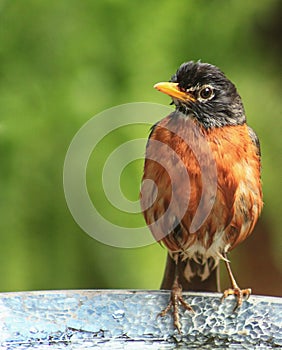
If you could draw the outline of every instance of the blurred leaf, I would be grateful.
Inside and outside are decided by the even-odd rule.
[[[235,82],[244,100],[249,122],[259,134],[262,144],[265,209],[263,214],[268,220],[274,255],[278,261],[281,244],[281,195],[279,191],[281,179],[281,108],[278,70],[276,57],[277,51],[264,50],[263,39],[256,30],[262,24],[267,27],[275,16],[278,0],[247,2],[242,0],[192,1],[133,2],[128,0],[86,1],[16,1],[0,1],[0,148],[1,166],[0,227],[1,231],[0,260],[0,290],[103,287],[120,288],[158,288],[164,267],[165,251],[157,245],[135,250],[126,250],[104,246],[84,234],[71,217],[64,198],[62,179],[64,157],[73,136],[88,119],[107,108],[123,103],[138,101],[147,101],[168,104],[169,98],[155,92],[152,84],[169,78],[181,63],[190,59],[208,61],[217,65]],[[98,181],[105,160],[112,150],[130,137],[148,136],[149,131],[146,126],[141,130],[126,129],[103,141],[91,157],[87,174],[87,184],[92,199],[112,221],[130,226],[138,225],[143,220],[140,214],[126,216],[109,204]],[[137,200],[143,162],[137,161],[125,167],[121,177],[121,190],[129,200]]]

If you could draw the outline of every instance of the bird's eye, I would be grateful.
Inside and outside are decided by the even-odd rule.
[[[213,88],[209,86],[205,86],[201,88],[199,92],[199,97],[203,99],[209,99],[213,96],[214,92],[213,93]]]

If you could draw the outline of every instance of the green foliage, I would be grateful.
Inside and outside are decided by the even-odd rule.
[[[265,204],[264,215],[269,222],[274,248],[282,244],[278,232],[281,225],[281,196],[278,191],[282,168],[278,160],[281,154],[281,108],[277,61],[277,52],[265,47],[267,40],[262,39],[261,32],[272,20],[279,0],[257,1],[230,0],[206,1],[131,1],[127,0],[85,1],[34,1],[2,1],[0,5],[0,153],[1,160],[0,181],[1,186],[0,207],[0,290],[68,288],[159,288],[166,251],[157,245],[133,250],[112,248],[98,243],[83,233],[71,217],[64,198],[62,178],[64,158],[72,137],[85,122],[98,112],[121,103],[145,101],[169,104],[168,98],[157,93],[152,87],[154,83],[170,78],[180,63],[192,59],[215,63],[235,82],[244,100],[249,122],[259,134],[262,143]],[[124,129],[119,138],[106,140],[108,147],[100,147],[99,157],[91,156],[87,180],[92,199],[103,208],[107,205],[102,190],[94,193],[92,178],[101,167],[108,152],[134,132]],[[137,200],[139,183],[142,171],[142,161],[136,161],[125,169],[121,178],[121,187],[130,200]],[[126,225],[142,222],[141,214],[133,218],[123,217],[117,210],[108,210],[113,222],[123,221]],[[149,131],[144,125],[142,137],[147,137]]]

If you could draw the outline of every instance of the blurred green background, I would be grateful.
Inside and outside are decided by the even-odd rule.
[[[170,101],[168,97],[155,91],[152,87],[154,83],[169,79],[181,63],[193,59],[212,63],[220,67],[236,85],[243,99],[249,123],[257,132],[261,140],[263,160],[264,211],[255,233],[230,255],[235,273],[242,287],[253,287],[254,293],[281,295],[281,222],[281,82],[280,78],[281,56],[280,0],[247,1],[243,0],[226,0],[132,1],[128,0],[74,1],[0,0],[0,155],[1,159],[0,182],[0,291],[47,289],[88,288],[133,288],[159,289],[167,251],[157,244],[137,249],[119,249],[101,244],[84,233],[73,220],[65,201],[62,181],[64,158],[71,140],[80,127],[95,114],[118,104],[140,101],[155,102],[168,105]],[[137,199],[143,162],[136,161],[125,169],[123,174],[124,192],[131,199]],[[91,178],[91,170],[102,164],[103,157],[97,157],[91,162],[87,180],[90,190],[95,185]],[[126,140],[131,132],[129,128],[122,133]],[[103,203],[102,191],[94,200]],[[149,130],[144,128],[139,132],[146,138]],[[227,285],[224,274],[223,286]],[[140,221],[141,216],[131,220]]]

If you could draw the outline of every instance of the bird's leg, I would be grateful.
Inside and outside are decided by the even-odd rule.
[[[176,273],[174,281],[172,286],[169,304],[168,305],[165,309],[163,309],[159,315],[160,316],[162,317],[166,315],[171,308],[172,310],[173,317],[174,323],[174,325],[177,329],[180,334],[181,332],[181,326],[179,316],[179,304],[181,304],[187,311],[195,312],[189,304],[185,302],[182,296],[182,287],[180,283],[179,284],[179,279],[177,265],[176,268]]]
[[[232,288],[225,290],[223,294],[222,299],[223,300],[229,296],[230,295],[234,295],[236,298],[236,303],[235,307],[233,311],[234,311],[239,307],[242,305],[243,299],[244,298],[248,299],[251,293],[251,289],[250,288],[246,289],[240,289],[235,279],[230,266],[230,262],[228,261],[226,253],[223,254],[223,255],[228,274],[231,282]]]
[[[217,292],[221,292],[221,288],[220,275],[220,265],[218,264],[215,269],[216,269],[216,290]]]

